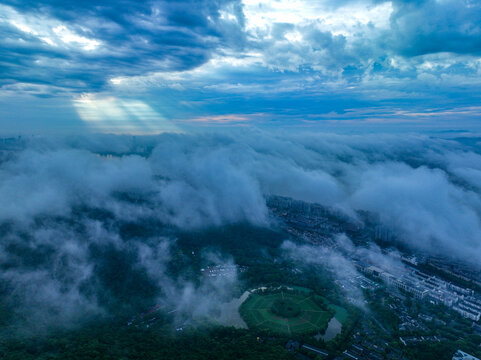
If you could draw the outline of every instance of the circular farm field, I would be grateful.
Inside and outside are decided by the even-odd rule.
[[[325,306],[319,305],[319,297],[314,298],[313,293],[288,291],[280,291],[273,293],[266,293],[258,292],[252,293],[240,307],[240,314],[249,327],[285,335],[314,333],[323,332],[327,327],[329,321],[333,316],[334,311],[329,309]]]

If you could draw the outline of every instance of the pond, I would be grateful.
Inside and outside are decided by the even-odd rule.
[[[334,317],[332,317],[328,324],[328,326],[324,334],[322,336],[319,332],[315,337],[317,340],[321,339],[327,342],[333,339],[341,332],[342,328],[342,324]]]

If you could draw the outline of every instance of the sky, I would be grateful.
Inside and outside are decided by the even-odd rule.
[[[22,134],[99,132],[119,134],[152,134],[164,132],[187,132],[197,129],[248,127],[342,131],[466,131],[479,132],[481,81],[481,2],[474,0],[185,0],[172,1],[156,0],[76,1],[42,0],[38,1],[2,0],[0,4],[0,134]]]

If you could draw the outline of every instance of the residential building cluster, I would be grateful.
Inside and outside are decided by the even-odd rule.
[[[454,277],[464,281],[469,282],[481,288],[481,271],[479,268],[471,266],[471,265],[461,261],[444,256],[434,256],[430,255],[426,260],[426,261],[430,266],[450,275]]]
[[[400,289],[410,294],[415,298],[420,300],[425,299],[437,304],[443,304],[451,308],[456,311],[464,317],[475,321],[479,321],[481,317],[481,299],[475,295],[473,290],[454,285],[435,276],[426,274],[413,268],[406,268],[402,275],[396,276],[385,270],[375,266],[358,262],[357,267],[360,271],[383,280],[389,287]]]
[[[245,266],[231,265],[218,265],[214,266],[211,266],[204,268],[201,269],[201,273],[206,276],[209,277],[233,277],[237,275],[239,273],[247,271],[247,267]]]

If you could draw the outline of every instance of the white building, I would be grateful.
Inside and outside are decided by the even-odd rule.
[[[474,312],[471,310],[463,306],[461,305],[463,304],[457,304],[459,305],[453,306],[453,310],[454,310],[461,314],[463,317],[468,318],[474,321],[478,321],[480,320],[481,314],[478,312]]]

